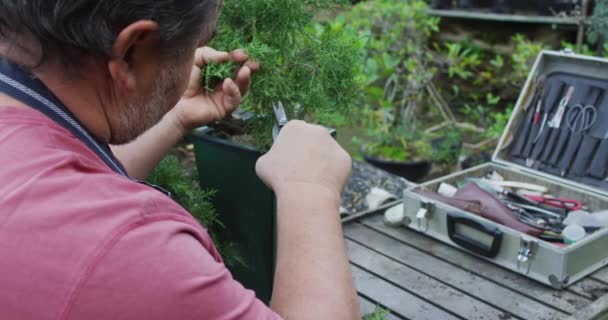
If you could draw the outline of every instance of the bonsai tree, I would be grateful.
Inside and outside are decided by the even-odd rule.
[[[289,118],[312,120],[327,118],[327,114],[344,114],[352,105],[358,91],[355,76],[359,58],[356,46],[357,41],[343,32],[322,26],[314,22],[312,12],[321,9],[329,8],[349,2],[345,0],[253,0],[247,1],[225,0],[218,26],[218,35],[209,45],[220,50],[232,50],[236,48],[243,48],[250,58],[261,64],[261,70],[255,74],[250,91],[241,108],[252,117],[243,125],[241,133],[249,137],[246,142],[262,149],[271,144],[271,130],[274,123],[272,103],[280,101],[284,104]],[[232,75],[235,66],[212,64],[203,69],[201,78],[207,90],[213,90],[218,81]]]
[[[407,161],[419,158],[430,159],[437,155],[452,155],[448,152],[435,153],[430,141],[437,137],[428,136],[419,126],[421,109],[428,99],[425,88],[437,71],[433,65],[433,58],[427,47],[427,43],[432,33],[438,30],[439,20],[428,15],[425,0],[376,0],[358,4],[349,12],[337,19],[334,29],[342,28],[350,31],[365,41],[361,51],[364,57],[362,78],[365,89],[362,105],[364,105],[360,120],[366,131],[362,149],[368,155],[387,160]]]

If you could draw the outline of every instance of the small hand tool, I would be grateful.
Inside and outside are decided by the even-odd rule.
[[[581,142],[583,138],[583,134],[593,126],[597,119],[597,112],[595,106],[591,105],[584,106],[579,104],[572,107],[569,112],[567,118],[567,123],[571,133],[567,148],[559,165],[561,171],[561,175],[565,176],[567,172],[570,168],[578,150]]]
[[[275,117],[275,124],[273,128],[272,133],[273,140],[276,140],[279,134],[281,129],[287,124],[289,120],[288,120],[284,106],[280,100],[278,103],[273,103],[272,106],[274,111]]]
[[[536,119],[537,117],[538,119],[537,112],[539,115],[542,104],[542,95],[544,91],[544,78],[540,78],[535,83],[535,87],[533,90],[534,94],[529,103],[524,110],[527,112],[526,117],[519,126],[521,130],[517,135],[516,141],[512,150],[512,156],[521,156],[525,146],[526,146],[526,142],[531,134],[531,129],[533,125],[537,122]]]
[[[528,199],[536,202],[540,204],[548,205],[557,208],[566,209],[570,211],[581,210],[583,206],[582,202],[573,199],[561,198],[544,195],[534,195],[524,194],[523,196]]]
[[[559,128],[561,125],[565,112],[566,108],[568,105],[573,95],[575,90],[575,86],[570,86],[566,94],[560,102],[557,112],[549,123],[549,127],[555,128]]]
[[[543,116],[543,121],[539,132],[535,140],[536,145],[531,156],[526,162],[527,167],[532,167],[537,159],[541,156],[541,153],[545,155],[541,158],[547,159],[550,152],[557,137],[557,132],[555,129],[560,127],[563,119],[564,113],[575,91],[575,86],[570,86],[567,92],[560,102],[557,111],[546,127],[549,112],[545,112]],[[547,131],[547,127],[552,129]]]
[[[571,86],[568,91],[565,97],[561,101],[558,110],[548,125],[549,127],[549,137],[547,143],[543,152],[539,160],[544,163],[549,161],[549,158],[555,150],[556,143],[560,134],[560,129],[562,125],[562,119],[568,105],[572,99],[575,91],[575,87]]]
[[[500,187],[505,188],[509,188],[519,190],[527,190],[529,191],[543,193],[543,194],[548,192],[548,188],[538,185],[516,181],[501,181],[485,179],[479,179],[482,181],[491,185]]]

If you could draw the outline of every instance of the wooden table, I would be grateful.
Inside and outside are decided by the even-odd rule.
[[[384,225],[382,215],[375,215],[358,222],[345,225],[345,237],[363,314],[370,313],[377,304],[391,311],[386,319],[431,319],[435,320],[466,319],[601,319],[608,318],[608,267],[572,285],[566,290],[558,291],[478,258],[472,255],[405,228],[392,228]]]

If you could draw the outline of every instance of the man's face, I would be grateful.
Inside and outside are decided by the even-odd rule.
[[[188,47],[177,54],[159,56],[156,63],[148,63],[149,68],[140,83],[138,93],[122,104],[125,107],[120,109],[116,118],[113,123],[111,144],[119,145],[130,142],[159,122],[165,114],[171,110],[179,101],[188,86],[193,69],[194,55],[197,48],[203,46],[210,41],[214,33],[217,17],[217,12],[201,33],[203,36],[199,39],[195,39]]]

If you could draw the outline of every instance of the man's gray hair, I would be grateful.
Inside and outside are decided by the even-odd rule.
[[[78,59],[84,56],[109,57],[115,38],[122,29],[130,24],[139,20],[153,20],[159,24],[158,36],[164,49],[175,52],[184,49],[184,45],[201,36],[201,30],[217,9],[218,0],[26,0],[0,0],[0,45],[11,46],[28,51],[20,39],[24,37],[36,41],[42,51],[37,64],[41,64],[46,57],[60,58],[66,65],[78,64]]]

